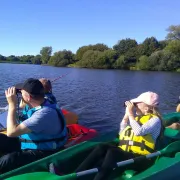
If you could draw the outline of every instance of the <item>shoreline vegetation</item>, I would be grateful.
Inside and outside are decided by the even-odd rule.
[[[30,64],[30,63],[18,61],[1,61],[0,59],[0,63],[4,63],[17,64]]]
[[[146,38],[143,42],[138,44],[136,40],[128,38],[120,40],[111,48],[104,44],[100,43],[93,45],[88,45],[80,47],[75,54],[68,50],[62,50],[55,52],[52,56],[52,47],[50,46],[42,47],[39,54],[35,56],[33,55],[29,55],[17,56],[13,55],[6,57],[0,54],[0,63],[32,64],[47,65],[59,67],[74,67],[83,68],[106,69],[113,69],[136,70],[163,71],[173,71],[180,72],[180,25],[171,25],[167,30],[167,35],[165,40],[158,41],[155,37],[150,37]]]

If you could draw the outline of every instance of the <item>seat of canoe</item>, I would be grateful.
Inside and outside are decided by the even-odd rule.
[[[174,139],[180,139],[180,131],[179,130],[175,130],[170,128],[165,128],[164,132],[164,136]]]
[[[162,116],[164,117],[162,117],[166,127],[167,126],[168,126],[172,124],[173,123],[180,121],[180,113],[176,112],[171,112],[173,113],[169,113]]]
[[[172,112],[174,113],[170,113],[163,115],[163,119],[165,126],[168,126],[172,124],[180,121],[180,113],[176,112]],[[165,128],[164,133],[165,138],[169,140],[171,139],[172,140],[176,140],[180,139],[180,132],[179,130],[175,130],[170,128]]]

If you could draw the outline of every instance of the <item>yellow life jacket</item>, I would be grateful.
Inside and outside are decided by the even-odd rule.
[[[3,128],[5,129],[1,129],[0,132],[1,133],[6,135],[7,133],[7,129]]]
[[[149,134],[142,136],[136,136],[133,131],[131,127],[129,126],[128,126],[119,134],[120,144],[119,142],[119,147],[123,150],[129,152],[131,152],[143,155],[149,154],[154,152],[155,150],[155,142],[153,139],[151,134]],[[136,117],[135,120],[141,125],[145,124],[145,123],[153,117],[158,117],[152,114],[148,114],[140,117]]]

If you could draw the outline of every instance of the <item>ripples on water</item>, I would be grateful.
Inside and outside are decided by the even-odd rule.
[[[88,127],[94,128],[98,130],[102,133],[106,133],[113,130],[116,131],[119,129],[119,124],[124,112],[123,102],[135,97],[141,93],[147,91],[156,91],[160,96],[160,108],[162,113],[174,112],[180,91],[179,83],[180,83],[179,73],[163,72],[130,71],[112,70],[97,70],[73,68],[60,68],[45,66],[20,64],[0,64],[0,70],[1,74],[0,83],[0,106],[6,106],[7,103],[4,94],[4,89],[5,89],[30,77],[37,78],[45,77],[52,80],[63,74],[69,73],[69,74],[53,83],[53,91],[58,100],[60,106],[65,108],[68,110],[76,112],[79,116],[79,123]]]

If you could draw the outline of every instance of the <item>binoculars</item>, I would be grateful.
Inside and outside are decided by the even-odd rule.
[[[16,87],[16,94],[19,94],[17,93],[21,94],[21,89],[17,89]]]
[[[137,103],[134,103],[131,102],[135,107]],[[123,104],[124,107],[126,107],[125,101]]]

